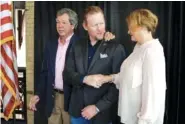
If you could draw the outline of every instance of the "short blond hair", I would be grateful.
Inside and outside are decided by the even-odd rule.
[[[132,12],[126,17],[126,21],[128,25],[133,24],[137,26],[146,27],[148,31],[152,31],[150,32],[155,33],[156,27],[157,29],[158,21],[158,17],[153,13],[149,10],[147,9],[138,9]]]
[[[100,7],[96,6],[90,6],[85,9],[84,18],[84,22],[87,23],[87,17],[88,15],[92,15],[96,13],[102,13],[104,16],[102,9]]]

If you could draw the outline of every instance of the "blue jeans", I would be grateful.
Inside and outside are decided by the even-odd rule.
[[[92,124],[92,121],[86,119],[82,117],[80,117],[76,118],[71,116],[70,119],[71,117],[71,124]]]
[[[70,117],[71,119],[71,124],[92,124],[92,121],[86,119],[82,117],[80,117],[76,118],[72,116]],[[111,124],[113,123],[108,123]]]

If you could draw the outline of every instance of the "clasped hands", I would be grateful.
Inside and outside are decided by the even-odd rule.
[[[83,82],[86,84],[95,88],[99,88],[100,87],[105,83],[109,81],[109,76],[104,75],[100,74],[94,74],[96,75],[91,75],[85,76]]]

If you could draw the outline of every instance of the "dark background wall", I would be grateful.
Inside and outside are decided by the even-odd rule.
[[[107,30],[113,32],[116,36],[117,41],[124,45],[126,49],[128,55],[131,53],[134,45],[134,43],[130,41],[130,37],[127,33],[127,28],[125,20],[126,16],[132,11],[139,8],[147,8],[154,12],[159,18],[159,24],[156,32],[155,37],[159,39],[162,44],[163,45],[166,59],[166,66],[167,88],[166,108],[165,119],[165,124],[185,124],[185,105],[184,98],[185,94],[184,73],[184,60],[183,60],[185,45],[184,47],[185,37],[185,2],[162,2],[164,1],[151,2],[147,1],[143,2],[129,2],[123,1],[119,2],[115,1],[111,1],[107,2],[108,1],[100,2],[102,1],[95,2],[91,1],[85,2],[86,1],[80,2],[62,1],[64,2],[35,2],[35,49],[34,47],[35,55],[35,80],[35,87],[37,87],[43,54],[44,45],[48,40],[52,39],[57,36],[56,28],[55,23],[56,13],[58,9],[65,8],[70,8],[77,12],[79,16],[79,24],[78,28],[75,32],[81,36],[87,36],[86,32],[83,30],[82,25],[83,14],[84,10],[87,6],[94,5],[100,6],[103,10],[106,18]],[[39,123],[39,112],[43,115],[42,111],[42,107],[39,107],[40,111],[36,113],[35,120],[35,124]]]

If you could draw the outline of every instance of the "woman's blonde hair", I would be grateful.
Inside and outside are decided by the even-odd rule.
[[[149,30],[147,31],[152,31],[150,32],[155,33],[156,28],[158,24],[158,17],[153,13],[149,10],[147,9],[138,9],[134,11],[129,14],[126,18],[127,24],[130,25],[130,24],[133,25],[138,26],[145,27]]]

